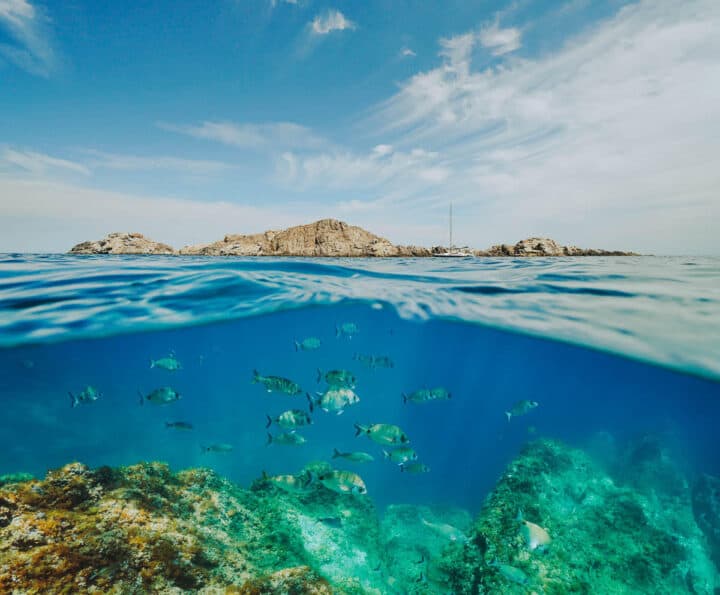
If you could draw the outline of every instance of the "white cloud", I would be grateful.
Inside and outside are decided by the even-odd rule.
[[[168,156],[142,156],[107,153],[93,150],[89,150],[84,152],[90,156],[88,165],[93,168],[100,168],[116,170],[139,171],[168,170],[197,175],[210,174],[228,170],[234,168],[232,164],[219,161],[186,159]]]
[[[451,196],[474,224],[458,221],[459,235],[467,224],[468,242],[482,245],[538,233],[556,235],[561,241],[659,252],[718,251],[705,222],[720,219],[720,140],[720,35],[720,4],[713,0],[644,0],[625,7],[554,52],[532,59],[523,59],[478,71],[472,70],[472,48],[483,40],[474,32],[441,41],[442,65],[408,79],[397,94],[377,107],[363,129],[373,128],[401,152],[418,145],[441,152],[446,175],[443,194],[429,190],[415,194],[418,201],[436,200],[437,208]],[[669,232],[674,220],[682,221],[675,234]],[[417,189],[403,193],[403,201]]]
[[[0,56],[33,74],[41,76],[48,76],[56,66],[56,60],[55,53],[49,41],[49,34],[47,30],[49,21],[42,12],[26,0],[0,0],[0,29],[6,29],[13,43],[0,43]]]
[[[403,47],[400,51],[400,55],[403,57],[415,57],[417,53],[410,48],[408,47]]]
[[[20,150],[13,149],[9,147],[5,147],[0,150],[0,171],[5,170],[19,170],[37,175],[64,172],[70,172],[78,174],[89,175],[91,171],[83,164],[63,159],[32,151]]]
[[[515,28],[500,28],[497,22],[492,25],[483,27],[478,34],[478,41],[484,47],[490,49],[493,56],[499,56],[513,51],[521,47],[521,33],[519,29]]]
[[[328,11],[321,15],[316,16],[310,25],[312,33],[319,35],[325,35],[335,31],[352,30],[356,29],[356,24],[352,21],[348,19],[338,10],[333,9]]]
[[[163,129],[202,139],[211,140],[237,147],[260,150],[269,150],[287,148],[316,148],[326,144],[325,140],[315,134],[309,128],[289,122],[279,122],[260,124],[240,124],[229,122],[216,122],[206,121],[196,125],[181,125],[159,122],[158,126]]]

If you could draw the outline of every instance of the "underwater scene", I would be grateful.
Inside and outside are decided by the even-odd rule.
[[[529,594],[592,593],[715,594],[720,589],[720,262],[719,258],[455,259],[239,259],[164,257],[3,256],[0,267],[0,593],[212,593]]]

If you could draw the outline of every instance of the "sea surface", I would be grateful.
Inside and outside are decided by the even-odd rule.
[[[268,474],[297,473],[308,461],[332,461],[333,450],[370,452],[376,460],[369,464],[343,463],[362,475],[370,497],[380,509],[394,503],[458,506],[475,515],[507,465],[530,439],[549,438],[592,450],[652,433],[673,449],[688,476],[720,473],[720,258],[684,257],[478,259],[275,259],[22,255],[0,256],[0,473],[27,472],[41,478],[47,470],[77,460],[91,466],[132,464],[141,461],[167,461],[173,469],[206,466],[243,485]],[[267,440],[283,431],[266,421],[293,407],[309,411],[308,394],[314,401],[329,386],[317,373],[337,369],[353,373],[358,401],[339,414],[314,408],[311,425],[297,430],[308,442],[295,447]],[[377,423],[401,426],[428,472],[411,474],[383,457],[383,447],[356,433],[356,426]],[[289,379],[302,387],[298,395],[266,391],[263,384],[253,382],[255,372]],[[445,388],[452,398],[420,402],[403,402],[414,390]],[[165,385],[180,393],[181,399],[161,405],[140,398]],[[538,406],[509,420],[506,413],[522,400],[537,402]],[[71,405],[87,386],[99,391],[97,400]],[[170,355],[181,367],[173,372],[150,363]],[[317,338],[317,349],[299,350],[297,342]],[[193,426],[188,432],[165,425],[179,420]],[[208,446],[231,445],[230,452],[211,452]]]

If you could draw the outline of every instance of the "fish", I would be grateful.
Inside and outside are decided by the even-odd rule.
[[[273,443],[281,444],[286,445],[301,445],[306,443],[306,439],[301,435],[294,432],[284,432],[274,436],[268,432],[267,436],[268,436],[266,444],[269,445]]]
[[[206,453],[212,452],[213,453],[227,453],[233,451],[233,447],[231,444],[223,443],[216,443],[205,447],[201,447],[202,451]]]
[[[365,354],[355,353],[352,359],[359,361],[371,369],[380,368],[394,368],[394,361],[387,356],[385,356],[370,354]]]
[[[355,473],[350,471],[332,470],[319,476],[318,479],[323,486],[338,493],[345,494],[349,493],[363,495],[367,493],[367,489],[361,477]]]
[[[426,473],[430,472],[430,467],[422,463],[418,462],[412,462],[408,463],[401,463],[400,468],[401,472],[405,472],[413,474],[419,474]]]
[[[355,437],[362,434],[366,435],[375,442],[382,445],[389,445],[410,443],[409,439],[402,429],[395,425],[387,424],[372,424],[365,426],[356,423],[355,426],[356,432]]]
[[[327,384],[332,387],[348,388],[353,389],[356,385],[356,377],[349,371],[340,369],[338,370],[331,370],[325,373],[324,374],[319,368],[317,371],[317,381],[318,383],[324,378]]]
[[[532,522],[525,520],[523,517],[522,511],[518,511],[517,520],[520,524],[520,533],[524,540],[527,546],[531,551],[540,550],[544,550],[551,544],[552,540],[547,530]]]
[[[173,422],[165,422],[165,427],[170,429],[170,428],[174,429],[183,430],[192,430],[193,426],[189,423],[181,421],[175,421]]]
[[[535,408],[538,407],[539,403],[535,401],[527,400],[521,400],[514,404],[510,410],[505,412],[508,422],[510,421],[512,417],[515,417],[527,414]]]
[[[71,406],[74,408],[81,404],[88,404],[97,400],[103,395],[95,387],[88,385],[80,393],[74,394],[72,392],[68,392],[71,400]]]
[[[162,387],[152,391],[152,392],[144,396],[138,389],[138,393],[140,397],[140,404],[142,405],[145,400],[157,405],[167,404],[179,400],[182,395],[170,387]]]
[[[384,457],[395,463],[402,464],[410,461],[417,460],[418,456],[414,450],[408,447],[399,447],[389,450],[383,450]]]
[[[289,493],[299,493],[305,491],[311,482],[310,477],[303,477],[292,475],[284,475],[268,476],[266,472],[263,471],[263,479],[271,483],[275,486]]]
[[[443,536],[452,541],[461,542],[463,543],[468,541],[468,539],[464,532],[450,524],[444,523],[432,523],[421,517],[420,519],[423,524],[438,534]]]
[[[332,457],[333,459],[338,458],[342,458],[346,460],[358,463],[363,463],[370,462],[374,461],[374,457],[368,453],[360,451],[352,452],[341,452],[337,449],[334,449]]]
[[[283,428],[289,430],[305,426],[312,424],[312,420],[307,412],[299,409],[291,409],[284,412],[274,418],[266,414],[267,420],[266,428],[268,428],[274,423]]]
[[[156,360],[150,360],[150,368],[158,368],[163,369],[169,371],[176,371],[182,369],[181,363],[172,355]]]
[[[298,351],[313,351],[319,349],[321,345],[321,340],[316,337],[309,337],[302,340],[303,341],[294,340],[295,350]]]
[[[336,326],[336,337],[346,337],[350,339],[359,332],[359,328],[355,323],[351,322],[345,322]]]
[[[331,387],[323,393],[317,393],[318,397],[315,401],[307,394],[311,413],[314,409],[315,404],[326,412],[334,412],[338,415],[342,414],[346,407],[358,403],[360,400],[357,394],[351,388]]]
[[[277,376],[261,376],[258,371],[254,369],[252,383],[254,384],[259,383],[263,385],[268,393],[273,392],[281,392],[292,396],[302,394],[303,392],[301,388],[297,383],[285,378]]]
[[[499,571],[502,576],[511,581],[523,585],[528,585],[529,580],[526,574],[520,569],[510,565],[500,563],[495,559],[487,565],[494,567]]]
[[[440,400],[449,400],[452,396],[448,390],[442,387],[438,387],[430,389],[425,388],[417,390],[409,394],[402,393],[403,403],[411,402],[418,403]]]
[[[342,517],[322,517],[315,520],[329,527],[338,529],[342,528]]]

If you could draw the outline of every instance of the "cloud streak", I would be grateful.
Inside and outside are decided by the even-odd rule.
[[[34,75],[46,77],[50,75],[56,67],[57,61],[55,53],[49,40],[49,20],[42,11],[26,0],[0,0],[0,29],[6,29],[13,43],[0,43],[0,55],[6,60]]]
[[[90,169],[84,165],[77,162],[59,158],[38,152],[23,150],[18,150],[8,147],[0,148],[0,171],[5,170],[26,172],[35,175],[44,175],[60,173],[71,173],[85,175],[90,175]]]

